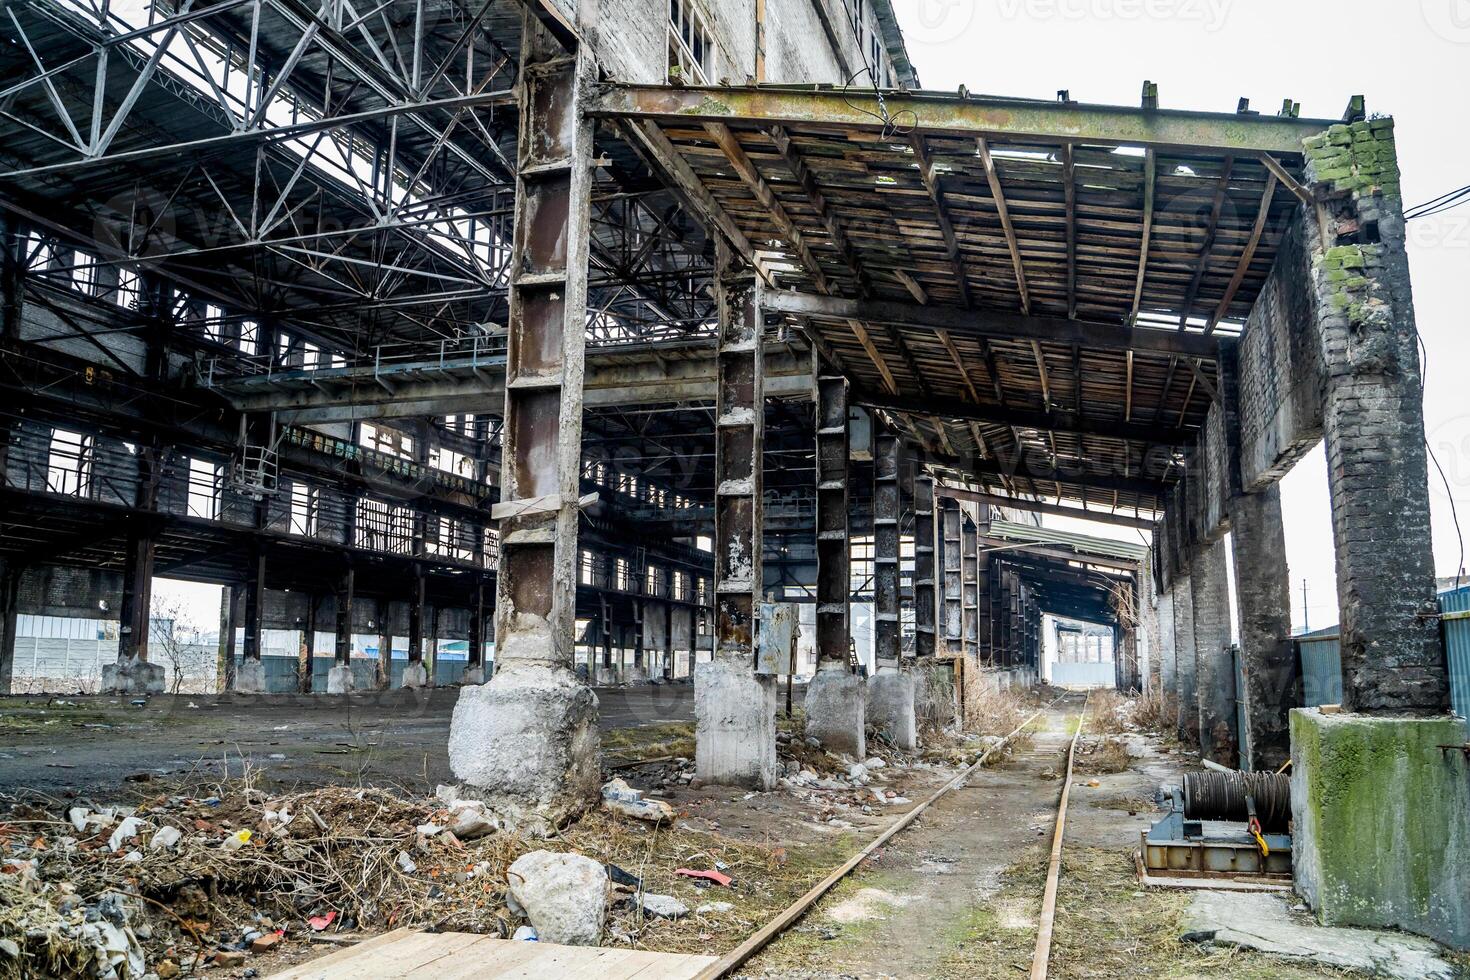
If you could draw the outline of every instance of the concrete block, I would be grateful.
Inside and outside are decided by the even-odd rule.
[[[628,667],[624,678],[624,682],[629,685],[645,685],[649,683],[650,679],[648,671],[645,666],[633,664]]]
[[[1294,829],[1293,854],[1296,887],[1324,924],[1399,929],[1429,937],[1457,949],[1470,949],[1470,766],[1462,752],[1442,752],[1440,745],[1465,745],[1470,739],[1466,721],[1455,717],[1413,718],[1321,713],[1317,708],[1291,711],[1292,787]]]
[[[905,750],[914,750],[918,744],[915,708],[915,687],[913,673],[907,670],[897,670],[885,668],[867,679],[866,722],[898,748]]]
[[[591,807],[598,798],[600,776],[597,696],[568,669],[536,662],[504,664],[487,684],[462,688],[452,717],[449,742],[449,762],[456,777],[464,782],[461,798],[482,800],[499,828],[546,837]]]
[[[327,693],[331,695],[340,695],[351,694],[354,689],[354,675],[351,667],[347,665],[338,665],[329,670],[327,682]]]
[[[850,672],[845,663],[821,664],[809,685],[806,696],[806,734],[818,739],[823,747],[833,752],[847,754],[860,761],[865,758],[865,716],[866,694],[862,678]]]
[[[594,668],[593,677],[593,685],[600,687],[612,687],[619,686],[622,682],[621,671],[617,666],[605,667],[600,665]]]
[[[407,689],[417,689],[430,686],[427,667],[422,662],[412,663],[406,665],[402,678],[401,687]]]
[[[238,694],[267,694],[268,690],[265,667],[263,661],[245,658],[238,664],[232,692]]]
[[[463,674],[460,681],[461,685],[466,686],[475,686],[485,684],[485,669],[481,666],[474,666],[466,669]]]
[[[754,675],[750,663],[717,658],[701,665],[694,678],[696,726],[696,771],[699,778],[708,783],[768,790],[774,787],[777,775],[777,757],[775,716],[778,698],[777,685],[773,679]]]
[[[165,668],[159,664],[154,664],[136,658],[103,665],[101,690],[105,693],[120,694],[162,694],[165,690]]]

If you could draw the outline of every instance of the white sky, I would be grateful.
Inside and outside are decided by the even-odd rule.
[[[925,88],[1050,99],[1062,88],[1081,102],[1138,105],[1144,79],[1158,83],[1162,107],[1231,112],[1243,95],[1262,113],[1274,113],[1288,96],[1301,104],[1304,117],[1338,118],[1353,94],[1365,94],[1369,112],[1395,116],[1405,199],[1410,207],[1470,183],[1470,128],[1460,102],[1470,80],[1470,0],[917,0],[893,0],[913,61]],[[1462,521],[1470,521],[1470,404],[1458,372],[1467,364],[1466,309],[1470,304],[1470,210],[1469,206],[1410,225],[1410,251],[1420,334],[1427,348],[1426,425],[1431,444],[1448,478]],[[1295,628],[1303,627],[1303,580],[1312,629],[1337,622],[1335,576],[1325,458],[1320,447],[1282,483]],[[1454,575],[1461,551],[1445,487],[1431,466],[1431,503],[1439,574]],[[1117,528],[1050,518],[1047,524],[1118,537]]]
[[[1395,115],[1406,202],[1413,206],[1470,182],[1470,129],[1461,103],[1470,78],[1470,0],[894,0],[913,60],[925,88],[1045,98],[1066,87],[1077,101],[1137,105],[1144,79],[1159,83],[1161,106],[1231,112],[1242,95],[1263,112],[1274,112],[1287,96],[1301,103],[1303,116],[1338,118],[1352,94],[1365,94],[1369,112]],[[1470,410],[1458,372],[1468,362],[1464,310],[1470,305],[1470,210],[1470,206],[1410,226],[1410,246],[1419,328],[1429,354],[1426,394],[1427,431],[1462,515],[1470,522]],[[1295,627],[1303,626],[1302,583],[1307,585],[1309,624],[1316,628],[1336,622],[1335,578],[1325,462],[1320,447],[1282,483]],[[1461,550],[1444,486],[1431,468],[1431,496],[1439,574],[1454,574]],[[218,615],[218,588],[159,583],[158,591],[183,593],[203,626]],[[1052,518],[1047,523],[1117,537],[1119,529]]]

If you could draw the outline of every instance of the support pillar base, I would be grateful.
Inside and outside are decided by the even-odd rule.
[[[1470,762],[1461,751],[1442,751],[1440,745],[1464,746],[1470,738],[1465,720],[1448,716],[1424,719],[1322,713],[1315,708],[1291,711],[1293,859],[1296,888],[1325,925],[1399,929],[1423,935],[1460,950],[1470,948],[1470,814]]]
[[[622,683],[621,673],[618,667],[609,667],[599,666],[594,668],[593,677],[593,685],[600,687],[616,687]]]
[[[238,665],[232,693],[239,694],[268,694],[268,688],[263,661],[245,658]]]
[[[327,683],[327,694],[332,695],[345,695],[353,693],[355,686],[355,681],[352,669],[349,665],[339,665],[331,668],[328,674]]]
[[[539,663],[505,664],[487,684],[462,689],[452,717],[448,753],[453,773],[466,784],[462,796],[483,800],[492,819],[500,829],[547,837],[595,804],[600,784],[598,697],[568,669]]]
[[[429,679],[427,667],[421,662],[411,662],[405,667],[400,686],[405,689],[417,689],[429,686]]]
[[[865,690],[862,678],[850,672],[846,664],[820,665],[808,688],[806,696],[806,734],[816,738],[823,747],[835,753],[844,753],[859,761],[865,759]]]
[[[462,675],[460,682],[462,686],[477,686],[485,683],[485,669],[479,665],[467,668]]]
[[[905,751],[912,751],[918,745],[915,705],[915,685],[912,671],[882,668],[867,680],[866,722],[898,748]]]
[[[777,749],[775,717],[778,697],[775,679],[753,675],[749,661],[736,662],[717,659],[701,666],[694,679],[696,724],[696,770],[698,777],[706,783],[769,790],[774,787],[777,775]]]
[[[650,677],[647,669],[643,666],[634,664],[630,666],[627,670],[624,680],[627,685],[647,685],[650,681]]]
[[[124,695],[160,694],[165,692],[165,668],[161,665],[135,659],[103,665],[101,690],[105,693]]]

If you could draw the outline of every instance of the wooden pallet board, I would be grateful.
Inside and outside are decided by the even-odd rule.
[[[546,943],[514,941],[461,933],[428,934],[403,928],[275,975],[268,980],[468,980],[472,978],[507,980],[533,980],[549,977],[571,980],[690,980],[715,961],[714,957],[604,948],[560,946]]]

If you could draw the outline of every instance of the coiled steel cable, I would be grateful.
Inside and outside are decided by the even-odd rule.
[[[1290,779],[1286,775],[1266,772],[1230,772],[1204,771],[1186,774],[1184,778],[1184,796],[1185,816],[1191,819],[1245,822],[1249,816],[1248,797],[1254,800],[1256,815],[1265,831],[1286,831],[1291,817]]]

